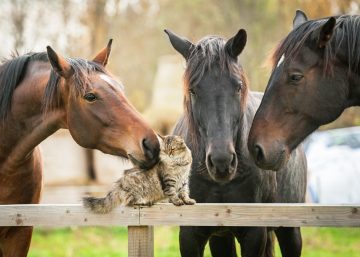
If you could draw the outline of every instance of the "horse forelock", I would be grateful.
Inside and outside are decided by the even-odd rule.
[[[207,71],[212,71],[215,67],[219,68],[220,72],[228,72],[234,76],[241,78],[239,68],[235,60],[227,54],[225,47],[226,42],[223,38],[215,36],[209,36],[200,40],[193,48],[188,59],[186,68],[185,73],[190,85],[193,84],[198,84],[201,79]]]
[[[339,52],[345,50],[339,46],[345,44],[347,51],[345,54],[349,67],[349,71],[352,70],[358,73],[360,72],[360,34],[357,32],[360,31],[360,16],[356,15],[344,15],[336,17],[336,26],[330,41],[326,44],[323,55],[324,74],[332,74],[334,57],[336,57]],[[306,42],[316,43],[319,37],[320,28],[330,18],[324,18],[316,20],[310,20],[293,29],[278,45],[275,50],[271,55],[270,61],[273,70],[276,68],[280,60],[284,55],[284,63],[288,62],[296,56],[302,48]]]

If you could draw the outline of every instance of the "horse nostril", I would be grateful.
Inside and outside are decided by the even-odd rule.
[[[209,168],[213,168],[214,166],[213,162],[211,158],[211,157],[210,153],[207,157],[207,164]]]
[[[263,148],[260,146],[262,145],[256,144],[254,149],[255,151],[255,158],[257,162],[262,162],[265,158]]]
[[[233,167],[233,168],[237,166],[237,158],[235,153],[233,153],[232,156],[231,165],[230,163],[231,167]]]
[[[214,153],[208,154],[206,158],[206,163],[207,167],[211,172],[215,172],[219,175],[223,176],[227,175],[235,170],[237,165],[237,158],[235,153],[233,152],[226,153],[220,152],[216,152]]]
[[[149,139],[146,138],[142,140],[142,146],[145,156],[149,159],[153,159],[155,156],[155,151],[156,151],[154,146],[151,143]]]

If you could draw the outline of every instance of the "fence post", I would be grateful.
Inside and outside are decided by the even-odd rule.
[[[154,233],[153,226],[128,226],[128,257],[154,257]]]

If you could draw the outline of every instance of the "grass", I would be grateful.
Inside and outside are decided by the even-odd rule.
[[[97,256],[108,257],[123,257],[127,256],[127,229],[123,227],[110,228],[98,227],[80,227],[82,228],[46,229],[36,229],[33,238],[30,250],[29,257],[93,257]],[[356,228],[303,228],[303,257],[338,257],[342,256],[353,257],[360,257],[360,229]],[[178,242],[178,227],[155,227],[155,257],[165,257],[180,256]],[[205,257],[211,257],[207,246]],[[276,256],[281,256],[277,247],[276,252]]]

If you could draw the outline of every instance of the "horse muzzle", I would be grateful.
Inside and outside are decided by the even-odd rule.
[[[141,144],[142,154],[145,159],[140,158],[134,154],[129,153],[127,156],[134,166],[147,170],[151,168],[159,162],[159,157],[160,147],[159,143],[156,137],[156,141],[152,141],[148,138],[144,138],[141,142]]]
[[[289,152],[284,144],[278,141],[273,141],[269,143],[250,137],[248,144],[248,148],[254,160],[256,165],[260,168],[266,170],[270,170],[277,171],[281,169],[287,162],[289,158]]]
[[[236,172],[238,160],[237,161],[237,156],[234,150],[222,151],[216,150],[218,151],[209,151],[206,156],[206,163],[208,171],[212,179],[218,182],[225,183],[231,181],[234,177]]]

